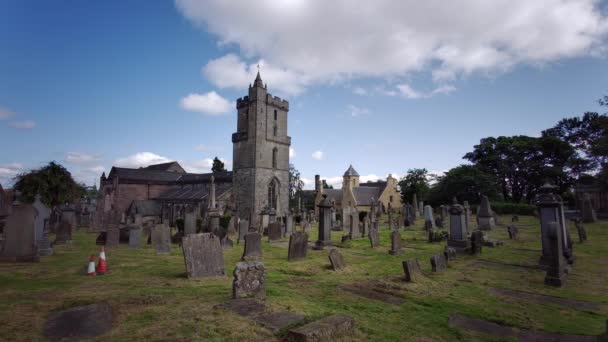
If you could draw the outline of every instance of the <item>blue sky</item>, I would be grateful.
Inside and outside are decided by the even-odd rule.
[[[501,1],[482,6],[471,1],[430,2],[381,0],[355,9],[348,1],[323,2],[297,0],[249,2],[245,1],[58,1],[2,0],[0,7],[0,184],[10,186],[13,175],[55,160],[66,166],[77,179],[91,185],[114,165],[134,167],[176,159],[190,172],[208,172],[212,157],[219,156],[231,167],[232,149],[230,138],[236,127],[234,100],[245,95],[259,65],[269,91],[290,101],[289,128],[293,151],[291,161],[308,181],[318,174],[337,185],[343,172],[351,162],[364,179],[384,178],[389,173],[401,176],[410,168],[423,168],[439,173],[465,162],[461,159],[482,137],[502,135],[537,135],[564,117],[580,115],[586,111],[602,111],[596,100],[608,93],[608,7],[606,2],[587,0]]]

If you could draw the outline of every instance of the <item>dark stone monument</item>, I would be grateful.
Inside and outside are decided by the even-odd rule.
[[[587,240],[587,236],[586,231],[580,219],[576,219],[578,220],[575,220],[575,224],[577,231],[579,239],[579,242],[582,243]]]
[[[330,250],[329,255],[329,259],[331,266],[332,267],[334,271],[338,271],[343,270],[346,266],[342,255],[338,251],[338,250],[334,248]]]
[[[517,226],[511,225],[507,227],[507,231],[509,235],[509,238],[513,240],[517,240],[518,238],[519,230]]]
[[[405,281],[410,282],[416,282],[420,280],[422,275],[419,264],[418,259],[414,258],[404,261],[403,262],[403,267],[405,275]]]
[[[199,234],[191,234],[183,237],[182,242],[186,272],[189,278],[194,278],[216,276],[222,276],[226,274],[224,264],[223,252],[219,237],[211,233],[203,233]]]
[[[280,223],[275,221],[276,222],[269,223],[268,228],[268,240],[271,241],[277,241],[281,239],[282,235],[282,233]]]
[[[547,233],[549,240],[548,249],[549,247],[549,256],[546,261],[546,265],[547,273],[544,281],[547,285],[559,287],[563,286],[565,284],[566,276],[566,270],[567,264],[562,251],[563,246],[562,237],[562,231],[557,222],[551,222],[547,224]]]
[[[391,249],[389,250],[389,254],[394,255],[399,255],[404,253],[402,246],[401,240],[401,236],[398,230],[394,230],[391,234]]]
[[[441,272],[447,269],[447,261],[445,256],[442,252],[438,254],[434,255],[430,258],[431,267],[433,272]]]
[[[265,288],[265,268],[263,263],[259,262],[238,262],[233,272],[234,279],[233,282],[233,298],[236,299],[248,298],[265,299],[266,295]]]
[[[33,206],[28,204],[14,203],[11,212],[6,219],[3,230],[4,239],[0,241],[0,261],[17,262],[38,262],[39,258],[36,243],[36,210]]]
[[[376,248],[376,247],[380,246],[379,236],[379,232],[378,229],[374,228],[370,229],[369,237],[370,243],[372,248]]]
[[[306,258],[308,247],[308,234],[304,232],[295,232],[290,236],[288,254],[288,259],[289,261],[302,259]]]
[[[448,247],[453,247],[459,253],[467,253],[470,248],[470,243],[468,239],[468,227],[466,217],[466,211],[464,207],[457,203],[454,197],[454,201],[449,210],[450,216],[449,236],[448,243]]]
[[[169,254],[171,250],[171,239],[170,228],[165,224],[157,224],[152,228],[151,237],[151,242],[154,246],[157,254]]]
[[[481,254],[483,245],[484,245],[484,239],[483,234],[482,232],[478,230],[479,231],[474,231],[471,235],[471,254],[476,255]]]
[[[494,214],[491,208],[489,200],[487,196],[483,196],[479,207],[477,215],[478,227],[479,230],[490,230],[495,227],[495,223]]]
[[[129,230],[129,248],[139,248],[141,247],[141,243],[142,229],[139,227],[131,227]]]
[[[246,234],[244,239],[245,243],[243,257],[242,255],[242,260],[246,261],[259,260],[262,256],[261,239],[261,235],[255,232],[251,232]]]
[[[331,240],[331,209],[333,206],[325,194],[324,193],[323,199],[317,206],[319,209],[319,220],[318,239],[315,243],[314,249],[320,250],[334,245]],[[351,218],[351,228],[354,223]],[[358,219],[357,224],[358,226]]]

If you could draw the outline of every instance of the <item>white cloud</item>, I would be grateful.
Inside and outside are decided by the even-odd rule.
[[[94,162],[101,160],[100,156],[88,154],[87,153],[75,152],[68,152],[65,159],[68,162],[76,164],[82,164]]]
[[[264,60],[283,75],[283,80],[267,80],[271,84],[287,92],[296,93],[314,83],[366,77],[397,78],[412,72],[430,73],[437,82],[441,83],[474,73],[487,74],[505,72],[518,65],[538,65],[567,58],[598,55],[606,51],[606,38],[608,31],[608,19],[601,11],[601,2],[597,0],[534,0],[454,1],[378,0],[354,7],[351,1],[325,1],[319,0],[269,1],[257,2],[255,6],[244,0],[225,1],[221,0],[176,0],[176,6],[183,15],[196,25],[217,35],[219,45],[236,45],[240,50],[241,57],[228,55],[209,63],[204,69],[205,76],[220,87],[239,87],[252,82],[256,63],[246,64],[241,58],[251,61]],[[261,73],[265,80],[266,71]]]
[[[408,84],[401,84],[396,86],[400,94],[406,98],[411,99],[421,99],[430,98],[438,94],[446,95],[451,93],[457,89],[451,85],[442,85],[429,92],[421,92],[414,89]],[[388,93],[387,93],[387,95],[393,95]]]
[[[249,84],[253,83],[257,73],[257,65],[260,65],[261,71],[261,75],[263,82],[270,84],[272,88],[268,91],[296,95],[302,93],[308,82],[307,77],[284,68],[279,68],[266,62],[262,58],[253,63],[247,64],[238,56],[234,54],[228,54],[224,56],[210,61],[202,68],[201,73],[213,84],[220,88],[231,88],[241,90],[245,89]]]
[[[17,129],[32,129],[36,126],[36,122],[32,120],[26,120],[22,121],[15,121],[10,123],[9,126],[10,126]]]
[[[205,159],[194,161],[179,161],[180,165],[182,165],[187,172],[192,173],[210,173],[213,165],[213,158],[203,158]],[[232,162],[223,158],[219,158],[224,164],[225,170],[232,170]]]
[[[356,106],[351,104],[352,105],[348,105],[348,108],[350,112],[351,116],[355,117],[359,116],[363,114],[368,114],[369,112],[370,111],[366,108]]]
[[[417,91],[412,88],[407,84],[400,84],[402,85],[397,85],[397,87],[400,93],[405,97],[411,99],[417,99],[423,97],[423,96],[424,95]]]
[[[324,153],[321,151],[319,150],[312,153],[312,158],[316,160],[323,160],[324,156]]]
[[[333,177],[320,177],[325,180],[327,184],[332,186],[336,189],[341,189],[343,181],[343,176],[335,176]],[[368,175],[364,175],[360,176],[360,183],[365,183],[369,181],[372,182],[380,181],[384,181],[388,178],[388,174],[383,177],[380,177],[374,174],[370,174]],[[310,180],[310,184],[305,181],[305,189],[314,189],[314,181]],[[391,176],[399,180],[399,175],[393,172]]]
[[[0,107],[0,120],[4,120],[9,118],[13,116],[14,114],[13,112],[5,108]]]
[[[135,154],[127,157],[116,159],[114,162],[114,166],[131,168],[144,167],[149,165],[169,162],[173,161],[165,157],[155,154],[151,152],[139,152]]]
[[[18,174],[24,171],[23,165],[19,163],[8,163],[10,164],[6,164],[0,165],[0,183],[1,183],[6,187],[8,187],[11,182],[12,184],[12,179]]]
[[[359,95],[363,95],[361,96],[367,95],[367,91],[363,88],[359,87],[355,87],[357,88],[354,88],[353,93]]]
[[[289,159],[292,159],[296,157],[296,152],[294,148],[290,147],[289,150]]]
[[[191,94],[181,99],[180,104],[183,109],[209,115],[220,115],[228,112],[236,106],[231,102],[221,96],[214,91],[203,94]]]

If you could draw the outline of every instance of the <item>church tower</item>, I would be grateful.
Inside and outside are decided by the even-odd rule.
[[[237,132],[232,134],[233,150],[233,193],[238,210],[239,217],[243,219],[255,218],[257,222],[263,209],[267,207],[276,209],[277,216],[285,216],[288,210],[289,154],[291,139],[287,134],[289,103],[268,93],[258,71],[253,86],[249,86],[248,96],[238,99],[236,104],[237,110]]]

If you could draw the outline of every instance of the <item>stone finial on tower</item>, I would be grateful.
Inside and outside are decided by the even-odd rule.
[[[260,75],[259,68],[257,74],[253,87],[260,87],[264,88],[264,85]]]

